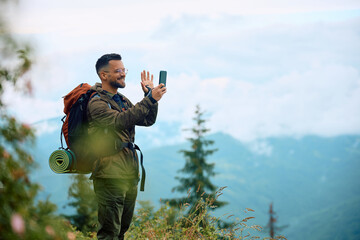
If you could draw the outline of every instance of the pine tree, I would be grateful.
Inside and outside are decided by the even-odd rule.
[[[68,204],[76,209],[76,214],[68,216],[66,216],[77,229],[86,234],[96,231],[97,217],[97,205],[96,198],[91,182],[86,175],[80,174],[72,176],[73,180],[68,192],[69,197],[72,201]]]
[[[273,209],[273,203],[271,203],[269,207],[269,220],[268,224],[265,228],[264,230],[269,231],[270,238],[273,239],[279,239],[279,237],[283,237],[284,236],[279,236],[276,234],[279,232],[288,227],[288,225],[280,226],[276,226],[277,220],[278,218],[276,213]],[[274,236],[276,235],[278,236]]]
[[[186,197],[167,200],[171,206],[176,206],[178,207],[182,204],[190,204],[189,214],[197,214],[196,204],[199,200],[208,198],[209,197],[215,199],[217,187],[211,182],[211,178],[215,176],[214,168],[216,164],[212,163],[208,163],[208,157],[218,150],[210,147],[214,144],[214,140],[207,140],[204,135],[210,131],[205,125],[206,121],[199,105],[197,105],[195,110],[194,125],[191,129],[185,129],[191,131],[193,137],[187,138],[191,145],[191,150],[180,150],[185,159],[185,166],[177,172],[184,174],[181,176],[174,177],[181,183],[172,189],[173,192],[187,193]],[[217,207],[220,207],[227,203],[216,200],[213,204]]]

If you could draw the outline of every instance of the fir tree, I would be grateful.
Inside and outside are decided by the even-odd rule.
[[[273,209],[273,203],[271,203],[269,209],[269,221],[267,225],[264,230],[269,231],[270,238],[273,239],[279,239],[279,237],[284,237],[282,236],[275,236],[277,232],[279,232],[288,227],[288,225],[280,226],[281,227],[277,226],[276,225],[278,218],[276,213]]]
[[[193,136],[187,139],[191,145],[191,149],[187,150],[180,150],[180,153],[185,157],[185,166],[177,172],[184,174],[181,176],[174,177],[181,183],[172,189],[173,192],[187,193],[186,197],[167,200],[171,206],[179,206],[182,204],[190,204],[189,214],[197,214],[198,210],[196,204],[199,200],[208,198],[217,199],[216,194],[217,187],[211,182],[211,178],[215,176],[214,168],[216,164],[212,163],[208,163],[208,157],[218,150],[210,147],[214,144],[214,141],[205,138],[205,134],[211,130],[205,127],[206,121],[203,116],[204,114],[198,104],[195,111],[194,126],[190,129],[185,129],[188,131],[190,130]],[[213,206],[220,207],[227,203],[216,200],[213,202]]]
[[[64,216],[69,219],[74,226],[79,230],[85,234],[96,231],[97,219],[97,205],[96,198],[91,182],[86,175],[80,174],[72,176],[73,180],[68,192],[68,195],[71,200],[69,205],[75,208],[77,212],[73,215],[67,216]]]

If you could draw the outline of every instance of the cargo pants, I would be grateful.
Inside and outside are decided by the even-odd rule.
[[[98,220],[100,224],[100,228],[97,234],[97,239],[105,240],[124,239],[124,235],[130,225],[133,216],[137,194],[137,188],[138,180],[131,180],[98,178],[93,178],[94,189],[98,205]]]

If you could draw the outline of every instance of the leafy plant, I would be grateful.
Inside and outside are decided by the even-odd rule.
[[[0,235],[0,239],[68,239],[68,235],[75,234],[71,225],[64,219],[55,214],[56,206],[48,200],[42,201],[35,201],[36,197],[40,189],[40,185],[31,181],[28,174],[36,167],[33,157],[29,153],[35,141],[33,129],[28,125],[20,122],[8,114],[6,107],[3,102],[3,94],[6,89],[5,86],[16,86],[19,81],[25,85],[24,93],[31,93],[31,84],[28,80],[24,79],[25,74],[29,71],[32,63],[30,55],[31,49],[28,45],[18,41],[13,37],[7,27],[1,11],[0,16],[0,131]],[[4,0],[0,2],[0,7],[3,11],[7,4],[12,4],[13,1]]]
[[[127,239],[214,239],[258,239],[261,237],[252,236],[246,231],[249,230],[261,231],[261,227],[257,225],[249,225],[247,224],[255,218],[250,216],[242,219],[236,219],[228,228],[219,228],[218,223],[222,220],[221,217],[212,217],[209,210],[216,208],[215,202],[216,203],[224,188],[220,188],[213,196],[209,195],[205,198],[201,197],[196,203],[194,208],[197,210],[187,215],[188,209],[191,205],[189,203],[185,203],[179,208],[171,207],[168,202],[162,204],[158,211],[154,212],[152,207],[149,202],[140,202],[142,207],[139,209],[134,217],[133,223],[126,235]],[[250,209],[246,209],[245,213],[252,212],[254,211]],[[229,216],[222,216],[228,219],[234,216],[231,215]]]

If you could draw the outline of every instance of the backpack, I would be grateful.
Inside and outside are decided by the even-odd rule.
[[[98,155],[98,151],[94,149],[94,144],[91,144],[92,137],[89,136],[88,131],[89,124],[87,116],[87,107],[89,100],[97,94],[96,90],[92,90],[90,85],[86,83],[82,83],[64,97],[64,113],[67,115],[62,118],[63,123],[60,136],[61,146],[60,148],[52,153],[49,159],[49,167],[56,173],[80,173],[87,174],[92,172],[94,163]],[[140,149],[136,144],[129,142],[120,142],[116,141],[114,144],[110,144],[111,148],[106,151],[110,155],[125,147],[130,149],[133,153],[134,160],[136,159],[135,150],[140,151],[140,162],[142,170],[141,182],[140,187],[140,191],[144,191],[145,181],[146,176],[145,169],[143,165],[143,155]],[[64,136],[67,146],[66,150],[63,146],[62,136]],[[95,165],[95,171],[99,167]]]
[[[96,93],[96,91],[91,89],[90,85],[86,83],[82,83],[75,88],[64,97],[64,113],[67,115],[62,118],[63,123],[60,136],[61,146],[58,150],[52,153],[49,159],[50,168],[57,173],[82,173],[86,174],[91,172],[93,163],[95,159],[90,153],[87,142],[88,138],[88,130],[87,107],[89,101]],[[67,148],[64,149],[62,137],[63,135],[66,142]]]

